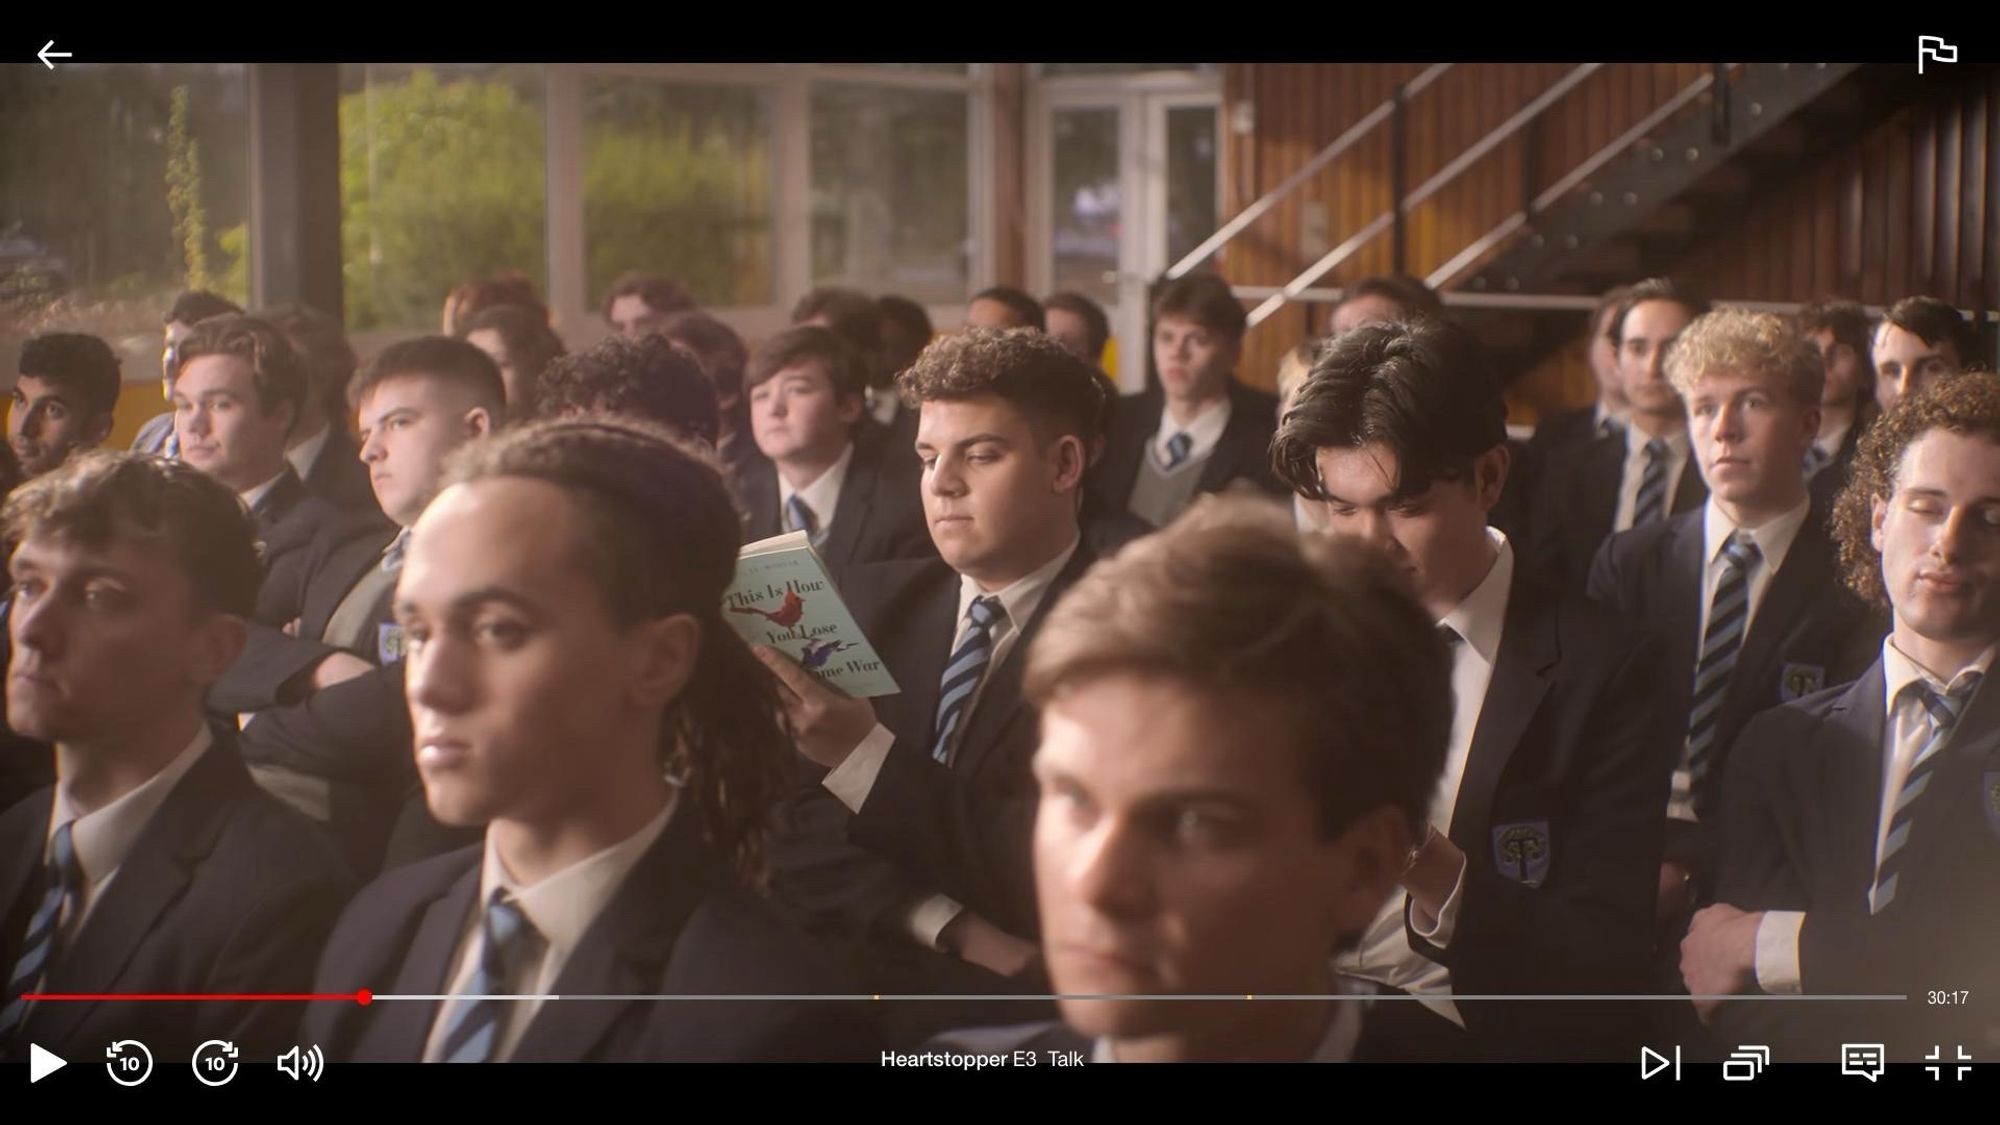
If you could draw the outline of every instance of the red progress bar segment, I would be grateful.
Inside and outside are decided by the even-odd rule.
[[[333,1001],[350,1002],[365,1006],[372,1002],[373,994],[368,989],[351,993],[304,994],[282,993],[210,993],[188,994],[107,993],[25,994],[20,999],[30,1002],[304,1002]]]

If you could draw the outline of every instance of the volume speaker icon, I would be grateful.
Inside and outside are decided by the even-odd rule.
[[[318,1047],[315,1045],[303,1053],[297,1045],[278,1058],[277,1063],[279,1070],[298,1082],[302,1077],[317,1082],[325,1069],[324,1056]]]

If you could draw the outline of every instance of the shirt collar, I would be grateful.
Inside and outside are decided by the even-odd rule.
[[[1940,680],[1940,672],[1926,668],[1902,652],[1895,644],[1892,636],[1883,641],[1882,658],[1886,692],[1886,711],[1893,713],[1902,694],[1911,684],[1921,682],[1940,694],[1946,694],[1953,688],[1960,686],[1969,673],[1987,674],[2000,650],[2000,643],[1989,647],[1970,664],[1952,673],[1949,682]]]
[[[1801,499],[1795,507],[1748,532],[1759,550],[1763,564],[1771,574],[1778,572],[1810,513],[1810,496]],[[1704,506],[1704,556],[1708,566],[1714,566],[1728,542],[1740,529],[1711,496]]]
[[[1488,527],[1488,540],[1496,546],[1497,554],[1486,575],[1476,587],[1438,623],[1450,627],[1489,664],[1496,663],[1514,569],[1514,558],[1510,542],[1502,531]]]
[[[1624,431],[1626,439],[1628,459],[1643,459],[1645,447],[1653,437],[1628,421]],[[1687,457],[1690,447],[1690,440],[1686,429],[1680,429],[1661,436],[1668,446],[1670,456],[1677,460]]]
[[[1064,550],[1041,567],[998,591],[987,594],[971,576],[961,576],[961,590],[958,609],[958,621],[963,621],[974,599],[990,595],[999,598],[1007,619],[1015,629],[1022,629],[1032,619],[1054,579],[1068,564],[1080,546],[1080,535]]]
[[[1852,428],[1851,424],[1820,436],[1815,439],[1815,445],[1830,458],[1837,456],[1845,441],[1848,434]]]
[[[239,495],[246,507],[254,511],[257,506],[278,484],[290,470],[289,466],[265,482]]]
[[[667,803],[647,824],[625,840],[527,886],[520,885],[507,870],[490,831],[486,834],[479,900],[482,910],[497,889],[507,889],[552,954],[563,958],[576,947],[643,856],[660,837],[677,808],[679,791],[676,787]]]
[[[1174,434],[1187,433],[1191,442],[1188,459],[1195,460],[1205,457],[1219,441],[1233,414],[1233,400],[1226,395],[1185,426],[1176,423],[1169,405],[1162,403],[1160,424],[1152,443],[1163,461],[1168,457],[1167,442]]]
[[[49,825],[50,839],[62,824],[73,822],[72,840],[77,860],[89,883],[100,882],[121,866],[131,849],[177,784],[213,744],[213,736],[204,721],[189,744],[160,771],[118,799],[90,813],[79,815],[65,784],[57,784]]]
[[[322,426],[317,434],[300,442],[286,451],[285,458],[302,481],[308,477],[328,443],[331,432],[331,424]]]
[[[835,510],[854,455],[855,445],[850,440],[839,458],[815,480],[803,488],[793,489],[785,480],[781,471],[778,475],[780,512],[794,495],[798,495],[811,510],[820,527],[824,528],[830,521],[831,515]]]

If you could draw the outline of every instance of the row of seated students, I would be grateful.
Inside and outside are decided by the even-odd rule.
[[[1907,992],[1990,980],[2000,741],[1975,692],[1999,634],[1990,510],[2000,492],[2000,382],[1935,374],[1856,438],[1832,518],[1811,499],[1831,350],[1781,317],[1700,307],[1667,282],[1634,287],[1605,320],[1628,380],[1625,422],[1575,448],[1678,432],[1708,498],[1670,520],[1672,463],[1651,439],[1584,576],[1544,567],[1495,516],[1512,490],[1568,486],[1560,454],[1508,441],[1498,383],[1470,337],[1434,317],[1348,328],[1317,351],[1285,414],[1235,381],[1242,308],[1216,278],[1164,287],[1154,305],[1159,393],[1115,403],[1102,372],[1035,328],[975,329],[932,342],[897,378],[897,413],[875,416],[870,365],[835,325],[801,325],[758,348],[731,392],[698,352],[648,328],[548,362],[522,394],[485,349],[445,336],[392,345],[347,383],[374,509],[307,496],[276,512],[264,501],[301,474],[286,448],[314,383],[292,335],[260,316],[199,317],[169,357],[175,457],[69,453],[10,498],[9,722],[16,737],[54,745],[56,782],[0,820],[7,1050],[148,1030],[170,1057],[215,1033],[281,1044],[297,1027],[280,1010],[23,1001],[37,991],[371,991],[455,999],[311,1007],[305,1029],[337,1059],[870,1058],[878,1043],[1090,1040],[1096,1058],[1621,1058],[1661,1023],[1746,1025],[1800,1052],[1834,1041],[1846,1015],[1713,999],[1745,992]],[[841,697],[772,649],[745,649],[718,618],[739,543],[784,529],[808,532],[903,691],[876,703]],[[871,1007],[863,1002],[481,1002],[498,993],[989,996]],[[1282,1005],[1063,1000],[1047,994],[1357,994],[1353,1002]],[[1495,1001],[1481,997],[1685,992],[1694,1002]],[[1339,538],[1298,537],[1275,488]],[[731,410],[756,453],[721,454]],[[1990,1034],[1990,1004],[1942,1013]]]

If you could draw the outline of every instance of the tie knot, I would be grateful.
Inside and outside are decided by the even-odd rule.
[[[384,551],[381,564],[382,572],[389,574],[398,574],[403,564],[410,540],[410,529],[403,528]]]
[[[1754,539],[1746,532],[1738,532],[1730,537],[1723,547],[1723,554],[1727,563],[1739,570],[1747,571],[1761,561],[1761,551]]]
[[[817,531],[815,513],[796,492],[787,501],[785,506],[787,518],[792,530],[804,530],[810,535]]]
[[[1193,440],[1187,432],[1177,432],[1169,437],[1166,444],[1169,467],[1177,466],[1186,460],[1190,454]]]
[[[67,892],[79,888],[83,882],[83,874],[75,850],[72,831],[74,821],[65,821],[56,831],[51,842],[50,853],[50,866],[55,881]]]
[[[1464,640],[1460,633],[1449,624],[1441,623],[1436,628],[1437,635],[1449,651]]]
[[[984,630],[990,627],[1003,611],[997,597],[987,596],[977,598],[968,606],[967,617],[974,627]]]
[[[483,921],[486,939],[490,948],[502,957],[513,957],[538,933],[509,890],[501,888],[494,891],[488,902]]]
[[[1962,714],[1965,705],[1978,688],[1983,678],[1979,672],[1969,672],[1962,675],[1943,693],[1937,692],[1927,684],[1920,682],[1914,686],[1935,727],[1942,730],[1951,728]]]
[[[1670,447],[1664,438],[1655,437],[1648,440],[1644,448],[1649,460],[1657,461],[1666,459],[1670,453]]]

